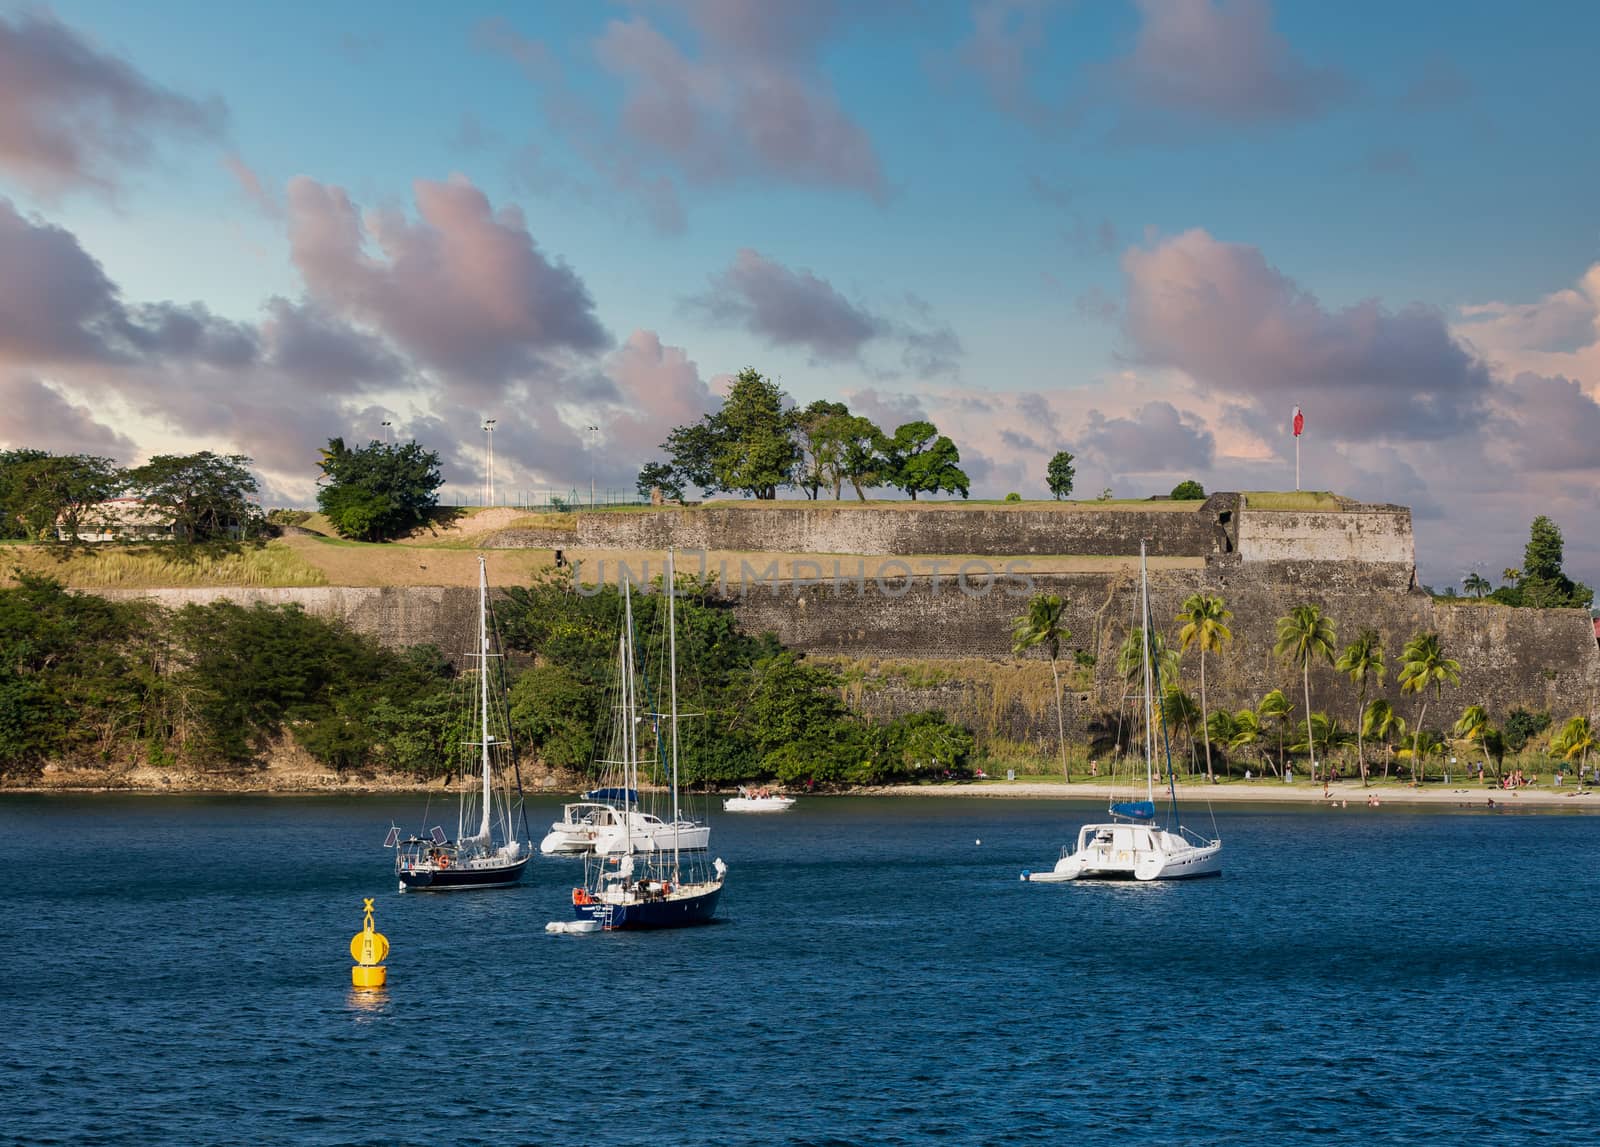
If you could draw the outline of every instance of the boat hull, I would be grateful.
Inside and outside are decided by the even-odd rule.
[[[1192,837],[1143,826],[1117,824],[1088,826],[1082,832],[1077,849],[1061,858],[1049,873],[1023,873],[1024,881],[1044,883],[1084,880],[1168,881],[1221,876],[1221,841],[1213,840],[1196,843]]]
[[[771,797],[767,798],[755,798],[735,797],[725,799],[723,803],[724,810],[728,812],[771,813],[787,811],[795,802],[794,798]]]
[[[663,899],[630,901],[615,903],[593,902],[573,905],[576,919],[599,922],[606,930],[647,930],[677,928],[706,924],[713,921],[722,888],[719,884],[706,892],[685,896],[675,896]]]
[[[506,887],[519,883],[532,856],[527,856],[508,864],[452,867],[441,869],[425,864],[408,866],[402,865],[397,873],[401,891],[446,891]]]

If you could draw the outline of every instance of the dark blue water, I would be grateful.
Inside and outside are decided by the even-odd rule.
[[[1219,880],[1152,886],[1021,885],[1018,870],[1046,867],[1089,809],[1053,801],[808,799],[782,817],[717,817],[712,840],[731,868],[719,926],[671,933],[553,937],[544,922],[566,916],[576,862],[537,859],[522,889],[448,895],[397,895],[381,840],[392,815],[409,828],[423,819],[418,799],[15,797],[0,801],[0,837],[11,851],[0,1006],[0,1140],[24,1143],[1036,1143],[1593,1142],[1600,1105],[1599,816],[1219,809],[1228,873]],[[359,927],[362,896],[377,896],[377,925],[392,941],[388,990],[373,999],[350,990],[347,944]]]

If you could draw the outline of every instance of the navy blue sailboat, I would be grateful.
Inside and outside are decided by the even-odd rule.
[[[669,775],[673,832],[661,837],[644,831],[634,836],[634,819],[627,820],[624,846],[609,855],[597,855],[586,860],[584,884],[572,891],[575,918],[596,923],[606,930],[675,928],[713,921],[728,868],[719,857],[706,867],[704,846],[690,850],[680,846],[680,837],[708,840],[710,830],[682,821],[678,785],[679,746],[675,642],[675,591],[673,553],[669,549],[664,583],[668,604],[670,770]],[[623,789],[638,792],[637,702],[634,683],[631,592],[624,580],[624,623],[620,650]]]

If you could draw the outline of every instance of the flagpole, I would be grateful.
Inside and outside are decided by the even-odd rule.
[[[1300,491],[1301,487],[1300,448],[1300,439],[1299,434],[1295,435],[1296,459],[1296,492]]]

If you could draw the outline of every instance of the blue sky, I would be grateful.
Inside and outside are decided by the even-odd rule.
[[[1600,14],[1591,4],[1147,2],[754,5],[718,0],[607,5],[58,3],[47,9],[0,3],[0,43],[32,65],[0,80],[0,193],[17,216],[16,241],[56,228],[105,273],[97,295],[62,321],[139,330],[136,353],[106,344],[89,353],[40,336],[5,340],[0,294],[0,378],[10,374],[15,411],[53,412],[54,445],[123,455],[222,445],[254,456],[275,495],[304,499],[320,438],[374,435],[385,417],[445,448],[452,478],[474,483],[477,419],[500,416],[504,487],[625,486],[670,424],[714,405],[719,378],[750,364],[779,377],[797,400],[837,396],[884,420],[924,413],[958,441],[980,495],[1043,494],[1043,461],[1059,447],[1078,453],[1081,492],[1159,493],[1191,473],[1212,489],[1292,484],[1287,407],[1307,409],[1307,484],[1415,506],[1424,576],[1438,582],[1516,564],[1532,512],[1556,515],[1577,568],[1595,581],[1600,373],[1600,172],[1589,79]],[[182,314],[237,351],[200,351],[139,307],[163,302]],[[455,309],[425,304],[463,294],[445,264],[483,288]],[[384,254],[379,215],[411,257]]]

